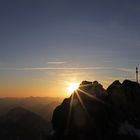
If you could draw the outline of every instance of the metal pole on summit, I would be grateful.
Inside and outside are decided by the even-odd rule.
[[[136,82],[138,83],[139,82],[138,79],[138,67],[136,67]]]

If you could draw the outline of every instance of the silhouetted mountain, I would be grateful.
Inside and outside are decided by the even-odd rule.
[[[52,139],[60,139],[64,140],[66,139],[70,140],[74,139],[79,140],[113,140],[111,139],[118,140],[122,140],[126,139],[129,140],[140,139],[140,108],[139,110],[140,104],[140,84],[127,80],[125,80],[122,84],[118,81],[113,82],[109,87],[105,90],[102,85],[97,82],[98,81],[92,82],[84,81],[80,84],[79,89],[74,92],[71,96],[63,101],[62,104],[57,107],[54,111],[52,121],[54,131],[54,135]]]
[[[31,140],[31,139],[35,140],[39,140],[45,136],[47,132],[47,122],[39,116],[36,114],[25,109],[21,107],[17,107],[11,110],[5,115],[0,117],[0,138],[3,140]]]
[[[43,97],[30,97],[26,98],[0,98],[0,116],[7,114],[8,111],[14,108],[18,107],[22,107],[29,110],[30,111],[35,113],[39,115],[47,121],[50,122],[52,117],[53,111],[56,107],[57,106],[61,103],[62,99],[60,98]]]
[[[45,135],[49,135],[52,131],[51,118],[52,118],[53,110],[59,105],[62,100],[61,98],[41,97],[29,97],[27,98],[1,98],[0,101],[0,139],[5,140],[9,139],[12,140],[12,139],[17,140],[15,139],[21,140],[25,140],[23,139],[29,140],[27,139],[33,140],[31,139],[40,140],[45,140],[42,138],[47,136]],[[23,133],[20,136],[16,133]],[[38,136],[38,132],[42,134],[40,134]],[[43,128],[43,133],[42,131]],[[40,130],[41,128],[41,132]]]

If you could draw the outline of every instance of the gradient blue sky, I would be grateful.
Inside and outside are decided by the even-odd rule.
[[[0,96],[65,96],[66,83],[70,81],[92,80],[99,80],[105,87],[115,79],[123,80],[125,78],[133,80],[135,79],[135,67],[140,65],[140,0],[0,0],[0,77]]]

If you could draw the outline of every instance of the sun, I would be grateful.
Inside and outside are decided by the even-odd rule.
[[[67,89],[68,93],[72,94],[70,93],[73,93],[77,88],[78,90],[79,84],[80,83],[75,82],[71,82],[70,84],[69,82]]]

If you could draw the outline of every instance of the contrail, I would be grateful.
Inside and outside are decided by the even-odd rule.
[[[120,68],[112,67],[96,67],[90,66],[92,67],[14,67],[0,68],[0,71],[37,71],[52,70],[115,70],[124,72],[133,73],[134,71],[134,69],[130,69],[119,67]]]
[[[41,70],[95,70],[110,69],[114,69],[111,67],[30,67],[16,68],[12,67],[10,68],[0,68],[0,71],[30,71],[34,70],[32,71]]]

